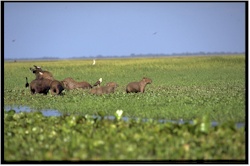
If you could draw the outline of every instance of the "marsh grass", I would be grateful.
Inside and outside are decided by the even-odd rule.
[[[103,111],[107,116],[118,110],[124,110],[124,116],[146,118],[177,119],[191,120],[197,118],[207,115],[213,120],[218,121],[226,121],[245,122],[245,58],[242,54],[236,56],[212,56],[149,58],[127,59],[97,59],[95,66],[91,65],[93,60],[68,60],[50,61],[6,62],[4,64],[4,105],[23,105],[32,107],[38,109],[56,109],[63,113],[97,114],[98,111]],[[103,78],[102,86],[111,81],[117,82],[119,86],[114,94],[99,96],[90,95],[87,90],[82,90],[64,91],[62,96],[42,95],[31,95],[29,89],[24,88],[25,82],[25,77],[28,77],[29,82],[36,77],[28,69],[34,65],[40,66],[45,70],[51,71],[56,79],[61,80],[67,77],[71,77],[78,81],[87,81],[93,85],[99,78]],[[125,94],[125,87],[129,82],[140,81],[143,76],[151,78],[154,82],[146,87],[146,92],[143,94]]]

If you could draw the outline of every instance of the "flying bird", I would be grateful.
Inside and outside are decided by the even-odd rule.
[[[15,39],[13,39],[12,42],[15,42]]]
[[[153,35],[156,35],[157,33],[158,32],[154,32]]]

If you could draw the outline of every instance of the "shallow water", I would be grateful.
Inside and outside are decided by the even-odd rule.
[[[33,109],[29,108],[31,107],[25,106],[4,106],[4,110],[8,111],[11,110],[15,110],[16,113],[23,112],[32,112],[39,111],[35,109]],[[44,116],[61,116],[61,113],[59,111],[50,109],[41,109],[43,110],[39,110]]]
[[[32,112],[39,111],[45,116],[59,116],[64,115],[57,110],[50,109],[46,109],[38,110],[29,108],[31,107],[25,106],[4,106],[4,110],[8,111],[11,110],[15,110],[16,113],[23,112]],[[193,121],[186,121],[181,119],[179,120],[175,120],[159,119],[158,122],[161,123],[172,123],[181,124],[188,123],[193,124]],[[132,120],[130,119],[137,120],[140,118],[136,118],[122,117],[122,120],[127,121]],[[245,126],[245,123],[237,123],[235,124],[237,128],[240,128]],[[113,120],[115,119],[115,116],[104,116],[104,119]],[[139,119],[143,122],[146,122],[154,119],[141,118],[143,119]],[[211,126],[215,126],[219,125],[219,123],[214,121],[212,121],[211,124]],[[93,118],[102,118],[99,116],[93,115]]]

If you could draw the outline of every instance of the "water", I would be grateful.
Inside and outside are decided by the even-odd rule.
[[[61,116],[62,114],[57,110],[50,109],[34,110],[27,106],[4,106],[4,110],[8,111],[10,110],[14,110],[17,112],[15,113],[24,112],[31,112],[40,111],[45,116]],[[159,119],[158,122],[161,123],[171,123],[182,124],[186,123],[193,124],[193,121],[186,121],[181,119],[179,120],[173,120]],[[129,121],[131,119],[136,120],[140,120],[138,119],[140,118],[136,118],[122,117],[122,120],[125,121]],[[245,123],[236,123],[236,127],[238,128],[245,127]],[[113,120],[115,120],[115,116],[104,116],[104,119]],[[219,124],[218,122],[212,121],[211,124],[211,126],[218,126]],[[139,119],[143,122],[146,122],[152,120],[152,119],[142,118],[143,119]],[[99,116],[93,115],[93,118],[102,118]]]
[[[4,106],[4,110],[8,111],[11,110],[15,110],[16,113],[23,112],[34,112],[39,110],[35,110],[34,108],[34,110],[29,107],[25,106]],[[39,111],[45,116],[61,116],[61,113],[59,111],[50,109],[43,109]]]

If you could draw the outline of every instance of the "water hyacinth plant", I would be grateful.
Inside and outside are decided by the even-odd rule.
[[[204,128],[204,123],[207,123],[207,119],[198,120],[193,124],[159,123],[146,122],[106,120],[108,119],[94,120],[88,116],[60,116],[54,117],[36,116],[36,112],[28,113],[23,113],[20,120],[13,112],[4,112],[4,161],[36,160],[86,160],[90,161],[101,160],[160,160],[164,162],[176,160],[205,160],[209,161],[213,160],[227,162],[235,162],[242,163],[246,161],[245,150],[245,132],[244,128],[237,129],[233,127],[234,123],[226,123],[220,126],[212,127],[208,130]],[[121,119],[122,111],[116,111],[117,119]]]
[[[120,120],[122,118],[123,110],[118,110],[115,112],[115,116],[117,120]]]

